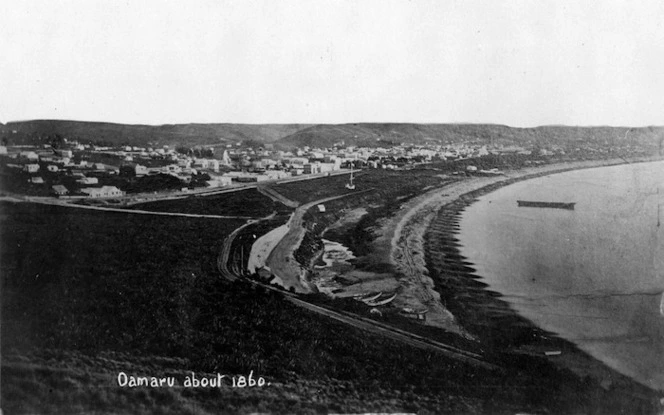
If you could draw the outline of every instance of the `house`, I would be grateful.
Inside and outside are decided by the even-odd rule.
[[[34,184],[43,184],[44,182],[43,178],[38,176],[37,176],[30,178],[30,182]]]
[[[257,161],[261,164],[257,165],[255,166],[257,167],[262,167],[267,169],[268,168],[272,168],[277,165],[277,161],[269,158],[264,158]]]
[[[178,166],[181,168],[187,168],[191,167],[191,160],[189,159],[179,159],[177,162]]]
[[[37,161],[39,158],[38,154],[36,152],[32,151],[23,151],[19,153],[19,158],[20,158],[32,161]]]
[[[330,172],[332,171],[339,170],[340,166],[340,164],[334,163],[319,163],[319,170],[321,173],[326,172]]]
[[[148,171],[147,167],[139,164],[127,164],[120,167],[120,174],[124,176],[128,176],[132,177],[134,176],[138,177],[147,175]]]
[[[99,188],[84,188],[80,189],[81,192],[87,194],[91,198],[100,198],[117,197],[122,196],[126,193],[114,186],[103,186]]]
[[[7,147],[5,146],[0,146],[0,155],[6,155],[7,153]]]
[[[300,167],[309,162],[308,158],[296,157],[293,158],[289,158],[287,162],[291,165],[296,166],[300,166]]]
[[[264,173],[268,176],[269,180],[276,180],[285,178],[290,176],[289,173],[281,170],[269,170]]]
[[[209,187],[218,187],[230,185],[232,184],[232,178],[227,176],[218,176],[206,182],[207,183]]]
[[[207,169],[208,167],[208,160],[206,159],[195,159],[192,165],[192,167],[196,168],[197,169]]]
[[[53,185],[52,188],[52,193],[53,193],[57,196],[63,196],[68,194],[69,192],[67,188],[65,186],[61,185]]]
[[[218,160],[214,159],[195,159],[193,166],[194,168],[203,169],[209,169],[214,171],[217,172],[219,171],[219,167],[220,165]]]
[[[57,151],[61,157],[72,158],[73,156],[73,152],[70,150],[59,150]]]
[[[94,177],[84,177],[77,180],[75,181],[78,183],[88,185],[94,184],[98,184],[98,178]]]
[[[161,167],[160,172],[166,174],[175,174],[173,175],[179,174],[182,172],[182,168],[179,166],[175,164],[165,166]]]
[[[319,163],[315,163],[315,164],[308,163],[303,166],[303,174],[316,174],[321,172]]]
[[[38,172],[40,168],[39,164],[26,164],[23,169],[25,171],[29,173],[34,173]]]

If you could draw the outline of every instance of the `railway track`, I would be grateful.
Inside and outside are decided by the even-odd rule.
[[[298,298],[297,294],[286,291],[249,279],[245,279],[248,283],[279,293],[288,301],[300,307],[359,329],[377,334],[421,349],[437,351],[448,357],[481,367],[493,370],[502,370],[500,366],[487,361],[481,355],[457,348],[453,346],[405,331],[374,320],[339,310],[335,310],[308,302]],[[235,230],[225,238],[218,260],[218,268],[222,276],[230,281],[236,281],[244,278],[236,267],[229,268],[228,263],[233,242],[237,235],[246,227],[258,221],[249,221],[249,222]],[[259,219],[264,220],[270,217]]]

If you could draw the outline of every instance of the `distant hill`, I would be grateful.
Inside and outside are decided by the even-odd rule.
[[[590,144],[600,147],[614,144],[646,146],[653,149],[663,145],[664,127],[591,127],[545,126],[530,128],[518,128],[494,124],[421,124],[391,123],[317,124],[212,124],[134,125],[94,122],[51,120],[33,120],[0,124],[0,135],[15,143],[27,140],[41,139],[58,134],[66,138],[110,144],[190,146],[234,144],[241,141],[250,145],[273,143],[277,148],[290,149],[303,146],[326,148],[339,144],[347,146],[380,146],[387,147],[403,143],[416,144],[426,144],[478,143],[527,146],[551,144],[570,146],[576,142]]]
[[[317,125],[302,129],[276,142],[280,147],[330,147],[337,143],[360,146],[387,146],[404,142],[413,144],[436,143],[478,143],[512,145],[570,144],[576,141],[604,145],[608,145],[615,141],[627,141],[642,144],[646,141],[656,141],[664,136],[664,127],[654,127],[633,128],[625,127],[586,127],[546,126],[531,128],[517,128],[492,124],[421,124],[360,123],[356,124],[328,125]]]
[[[30,120],[32,121],[9,122],[1,128],[6,131],[15,130],[20,136],[38,137],[58,134],[64,137],[82,141],[105,142],[109,144],[127,144],[145,146],[150,145],[185,145],[190,146],[235,143],[239,141],[252,140],[263,143],[271,142],[292,134],[311,125],[289,124],[264,124],[260,125],[238,124],[188,124],[160,125],[156,126],[56,120]]]

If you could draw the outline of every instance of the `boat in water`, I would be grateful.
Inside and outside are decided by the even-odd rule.
[[[574,210],[576,202],[551,202],[535,201],[531,201],[517,200],[518,207],[526,207],[549,208],[554,208],[561,209]]]

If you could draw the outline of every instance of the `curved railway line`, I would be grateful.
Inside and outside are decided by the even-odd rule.
[[[468,351],[437,341],[432,340],[380,322],[341,310],[335,310],[308,302],[298,298],[298,295],[278,288],[249,279],[245,279],[236,267],[229,267],[229,260],[233,243],[237,235],[246,227],[258,221],[271,218],[268,217],[253,221],[249,221],[244,225],[235,230],[225,238],[218,259],[218,268],[222,276],[229,281],[235,281],[243,279],[253,285],[280,293],[285,299],[298,306],[357,328],[384,336],[421,349],[437,351],[449,357],[478,366],[494,370],[502,370],[502,367],[488,361],[481,355]],[[298,208],[305,210],[319,203],[324,203],[324,200],[303,205]]]

